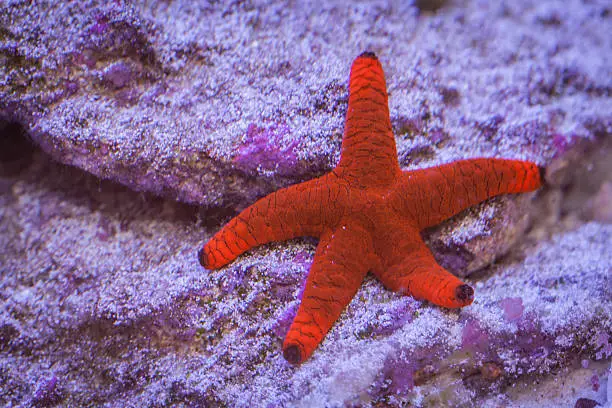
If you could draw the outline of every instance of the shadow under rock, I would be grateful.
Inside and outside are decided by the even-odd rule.
[[[18,174],[31,164],[36,147],[31,139],[30,140],[22,126],[15,122],[10,122],[0,121],[0,176],[4,177]]]
[[[101,179],[78,168],[56,162],[33,143],[22,126],[13,122],[0,122],[0,178],[2,187],[0,193],[7,193],[13,184],[19,181],[35,184],[49,191],[53,191],[59,200],[85,207],[92,211],[100,211],[103,215],[119,217],[127,224],[132,220],[140,220],[153,219],[192,225],[202,218],[206,227],[215,227],[214,219],[220,224],[228,215],[219,216],[214,211],[209,214],[197,206],[182,203],[159,197],[149,193],[132,191],[127,187],[113,181]]]

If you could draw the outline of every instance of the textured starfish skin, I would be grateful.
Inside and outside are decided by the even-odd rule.
[[[261,199],[243,211],[218,232],[199,252],[200,264],[209,269],[216,269],[224,266],[249,249],[273,241],[280,241],[302,236],[318,237],[319,241],[298,312],[290,328],[283,345],[284,357],[292,364],[301,363],[310,356],[356,293],[367,272],[371,271],[388,288],[450,309],[470,305],[473,300],[473,289],[437,264],[430,251],[421,239],[420,230],[437,224],[469,207],[496,195],[532,191],[542,185],[540,170],[533,162],[484,158],[459,161],[427,169],[407,171],[400,170],[389,114],[385,79],[381,65],[374,53],[364,52],[354,62],[350,74],[349,101],[340,161],[334,170],[324,176],[277,191]]]

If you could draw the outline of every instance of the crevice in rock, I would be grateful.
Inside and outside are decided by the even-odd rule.
[[[30,165],[33,159],[34,152],[38,149],[28,136],[24,129],[19,123],[15,122],[0,121],[0,176],[11,176],[19,173]]]
[[[16,122],[0,122],[0,178],[3,184],[12,185],[18,181],[38,184],[48,190],[52,190],[60,194],[61,199],[86,206],[92,211],[99,210],[108,215],[124,216],[127,222],[135,217],[194,223],[200,210],[197,206],[183,203],[164,198],[145,192],[137,192],[117,182],[100,178],[76,167],[57,162],[34,143],[23,126]]]

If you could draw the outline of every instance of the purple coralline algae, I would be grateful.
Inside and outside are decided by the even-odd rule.
[[[507,321],[511,322],[516,321],[522,317],[524,309],[521,297],[516,298],[505,298],[500,301],[500,305],[504,312],[504,316]]]
[[[254,124],[250,124],[247,129],[245,138],[238,149],[233,161],[236,166],[246,172],[253,173],[266,171],[283,176],[292,173],[297,163],[297,157],[294,151],[297,145],[297,141],[292,141],[287,145],[282,148],[283,138],[290,134],[290,129],[284,124],[272,125],[265,127],[259,127]]]
[[[131,67],[123,62],[119,61],[105,68],[102,74],[102,77],[104,81],[115,89],[119,89],[124,87],[129,84],[133,76],[133,72]]]
[[[461,345],[463,349],[468,350],[474,351],[482,353],[487,350],[489,343],[489,336],[486,331],[480,325],[477,321],[473,320],[469,320],[463,328],[462,332],[461,341]]]

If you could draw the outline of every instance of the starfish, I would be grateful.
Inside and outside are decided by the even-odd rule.
[[[302,236],[318,237],[319,241],[298,311],[283,343],[283,356],[291,364],[299,364],[310,356],[356,293],[369,270],[389,289],[448,308],[459,308],[471,304],[474,298],[474,289],[438,265],[419,233],[422,229],[435,225],[469,207],[496,195],[537,190],[542,184],[541,169],[534,163],[524,161],[486,158],[462,160],[435,167],[410,171],[400,170],[388,106],[388,97],[383,69],[374,52],[363,52],[352,64],[349,83],[349,101],[339,163],[332,171],[318,178],[279,190],[261,199],[240,213],[218,232],[199,252],[200,263],[209,270],[223,267],[251,248],[274,241],[280,241]]]

